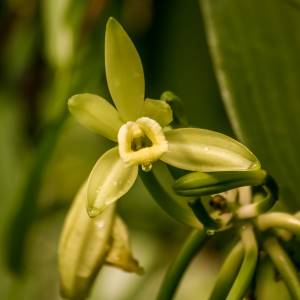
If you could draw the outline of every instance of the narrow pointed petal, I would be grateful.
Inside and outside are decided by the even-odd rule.
[[[145,90],[145,86],[143,69],[141,61],[136,49],[130,38],[120,24],[115,19],[110,18],[107,23],[105,39],[105,62],[107,82],[111,96],[118,110],[123,121],[135,121],[141,114],[143,106]]]
[[[238,171],[260,168],[260,164],[256,157],[246,147],[235,140],[225,135],[208,130],[195,128],[183,128],[167,131],[165,134],[168,144],[169,149],[161,158],[162,161],[179,168],[194,171],[208,172],[219,171]]]
[[[118,131],[122,124],[117,111],[111,104],[104,99],[99,96],[92,94],[85,93],[81,94],[75,95],[69,99],[68,104],[69,109],[72,114],[78,121],[81,124],[92,131],[97,133],[113,141],[117,141],[117,137]]]
[[[89,217],[86,211],[86,202],[87,184],[84,184],[76,196],[65,220],[59,244],[58,253],[59,271],[60,275],[61,291],[62,296],[68,299],[86,299],[97,274],[104,262],[110,248],[112,231],[115,218],[115,206],[111,205],[99,216],[93,219]]]
[[[158,122],[161,126],[162,127],[164,127],[168,125],[172,122],[173,118],[171,107],[169,105],[166,101],[149,99],[149,98],[145,100],[144,105],[143,111],[142,115],[150,118],[153,119]]]
[[[96,163],[90,175],[88,182],[88,189],[87,193],[88,201],[88,212],[90,217],[94,217],[101,213],[104,209],[124,195],[133,185],[137,177],[138,171],[138,165],[126,166],[120,156],[119,157],[118,146],[104,153]]]
[[[143,268],[139,266],[138,261],[134,258],[132,254],[129,236],[127,226],[119,216],[116,216],[114,224],[112,234],[112,242],[110,250],[107,256],[105,261],[106,263],[122,269],[128,272],[134,272],[139,274],[143,273]]]

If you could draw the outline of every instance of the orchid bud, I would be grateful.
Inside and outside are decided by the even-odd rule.
[[[200,172],[194,172],[183,176],[176,181],[173,187],[178,194],[186,196],[201,196],[215,194],[219,193],[224,192],[231,189],[244,186],[254,186],[263,184],[265,182],[266,174],[265,170],[257,169],[259,170],[239,171],[235,171],[213,172],[208,173]]]
[[[91,286],[99,270],[103,264],[110,248],[110,239],[113,227],[115,216],[115,209],[114,205],[110,206],[101,214],[95,218],[91,219],[88,215],[86,209],[86,185],[85,183],[75,198],[74,202],[66,218],[60,240],[58,252],[59,267],[61,284],[61,293],[63,297],[70,299],[75,299],[87,297]]]
[[[96,276],[104,263],[110,264],[130,272],[142,273],[142,269],[132,255],[127,227],[121,219],[116,215],[114,204],[107,207],[101,214],[94,218],[89,217],[86,210],[87,184],[85,183],[78,193],[70,210],[67,216],[61,236],[60,240],[58,253],[60,277],[61,281],[61,293],[63,297],[70,299],[81,299],[87,297]]]

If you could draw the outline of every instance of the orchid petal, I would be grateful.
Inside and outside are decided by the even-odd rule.
[[[117,111],[111,104],[104,99],[99,96],[92,94],[85,93],[72,96],[68,101],[68,105],[69,109],[72,114],[78,121],[80,123],[92,131],[98,133],[107,138],[114,141],[117,141],[117,137],[118,131],[122,124]]]
[[[168,151],[161,158],[162,161],[179,168],[194,171],[208,172],[219,171],[239,171],[260,168],[260,164],[256,157],[243,145],[231,138],[225,135],[208,130],[193,128],[182,128],[165,132],[165,135],[168,142]]]
[[[90,217],[94,217],[101,213],[104,209],[124,195],[133,185],[137,177],[138,171],[138,165],[126,166],[120,156],[119,157],[118,146],[105,152],[96,163],[89,177],[87,194],[88,200],[88,212]]]
[[[87,184],[85,183],[76,196],[74,201],[64,223],[63,230],[60,239],[58,251],[58,256],[62,296],[69,299],[84,299],[88,296],[90,289],[99,270],[104,262],[109,250],[111,236],[115,217],[115,205],[110,206],[99,216],[93,219],[89,217],[86,211],[86,202]]]
[[[173,119],[171,107],[169,105],[166,101],[149,99],[146,99],[144,103],[144,107],[142,115],[150,118],[153,119],[158,122],[161,126],[162,127],[164,127],[171,123]]]
[[[143,273],[143,268],[139,266],[138,261],[134,258],[132,254],[129,236],[128,230],[126,225],[122,219],[118,216],[116,216],[114,224],[112,234],[112,242],[110,250],[106,258],[105,263],[109,264],[122,269],[128,272],[134,272],[139,274]]]
[[[135,121],[141,114],[144,100],[145,88],[144,75],[141,61],[136,49],[130,38],[120,24],[115,19],[110,18],[107,23],[105,39],[105,62],[107,82],[111,96],[118,110],[123,121]]]

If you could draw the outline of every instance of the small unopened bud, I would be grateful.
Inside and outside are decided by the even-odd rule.
[[[264,183],[266,178],[266,171],[259,169],[258,170],[242,171],[232,171],[212,172],[208,173],[198,172],[194,172],[186,175],[178,179],[175,183],[173,187],[178,194],[188,196],[199,196],[210,195],[219,193],[227,191],[234,188],[245,186],[253,186],[260,185]]]

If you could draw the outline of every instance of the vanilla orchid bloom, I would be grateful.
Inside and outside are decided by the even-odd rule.
[[[165,127],[172,122],[172,111],[170,107],[165,101],[149,99],[145,99],[145,84],[142,63],[134,45],[120,24],[115,19],[110,18],[107,23],[105,39],[105,64],[108,87],[115,106],[99,96],[91,94],[79,94],[70,98],[68,103],[70,111],[82,125],[119,144],[105,153],[104,153],[96,163],[89,177],[87,190],[88,208],[89,217],[94,217],[103,212],[105,208],[123,196],[133,185],[137,177],[139,164],[143,171],[150,171],[153,163],[159,160],[171,165],[185,170],[206,172],[215,171],[223,171],[246,170],[259,167],[259,163],[253,154],[245,147],[236,141],[222,134],[207,130],[194,128],[169,129]]]

